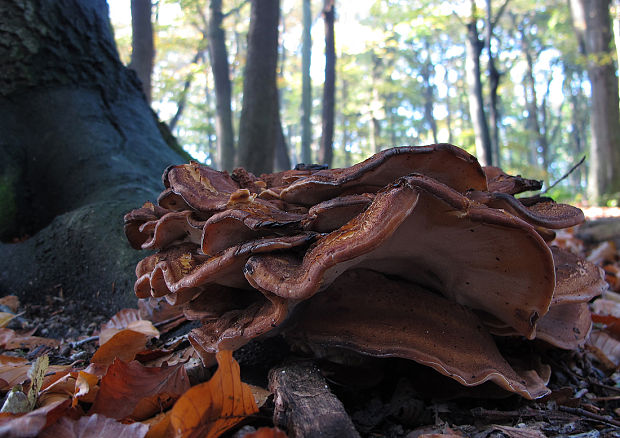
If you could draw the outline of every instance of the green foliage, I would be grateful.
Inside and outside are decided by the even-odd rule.
[[[485,37],[485,1],[477,0],[473,18],[470,0],[424,0],[417,2],[402,0],[375,0],[368,9],[345,2],[336,3],[337,85],[334,167],[340,167],[362,160],[374,152],[373,148],[432,143],[434,128],[439,142],[450,142],[474,152],[474,134],[468,107],[468,94],[465,76],[465,24],[475,18],[480,37]],[[511,0],[494,26],[491,45],[501,77],[499,88],[499,133],[501,165],[508,171],[544,180],[547,185],[561,178],[586,150],[589,136],[587,85],[583,71],[588,61],[613,62],[611,58],[584,58],[580,55],[567,2],[563,0]],[[182,100],[185,83],[189,83],[184,112],[174,131],[181,144],[210,163],[215,151],[215,102],[207,48],[208,0],[160,0],[158,4],[157,55],[154,77],[153,105],[162,120],[170,120]],[[283,0],[279,80],[282,123],[293,165],[299,160],[301,143],[301,0]],[[225,31],[233,85],[233,109],[236,125],[241,111],[243,74],[250,9],[243,0],[223,1]],[[321,130],[322,71],[317,66],[323,54],[322,0],[312,2],[313,24],[312,92],[313,96],[313,155],[317,153]],[[586,167],[581,168],[553,189],[553,193],[564,199],[582,196],[585,185]],[[125,30],[117,30],[117,43],[124,60],[128,59],[130,40]],[[481,56],[483,88],[488,95],[487,53],[484,49]],[[497,15],[505,0],[490,0],[492,11]],[[528,56],[535,84],[527,84]],[[353,19],[353,9],[359,16]]]

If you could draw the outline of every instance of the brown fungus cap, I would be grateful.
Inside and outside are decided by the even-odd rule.
[[[306,178],[300,179],[283,189],[280,193],[281,199],[292,203],[311,205],[342,195],[368,193],[376,192],[401,177],[415,172],[436,179],[460,192],[471,190],[486,190],[486,177],[477,160],[465,151],[450,144],[435,144],[427,146],[411,146],[399,147],[383,150],[364,161],[348,168],[321,170]]]
[[[488,191],[508,194],[512,195],[528,191],[539,191],[542,187],[542,182],[538,180],[527,179],[517,175],[515,176],[507,174],[500,168],[493,166],[485,166],[483,169],[487,179]]]
[[[534,373],[517,373],[500,353],[493,339],[473,312],[465,307],[408,282],[393,280],[370,270],[350,270],[339,277],[326,291],[311,298],[308,303],[295,314],[296,322],[286,332],[286,336],[294,341],[319,345],[325,347],[342,347],[373,356],[407,358],[428,366],[466,386],[475,386],[491,380],[508,391],[517,393],[528,399],[539,398],[549,393],[542,378]]]
[[[438,292],[459,303],[491,313],[528,338],[533,338],[537,319],[547,312],[553,294],[555,279],[552,255],[544,241],[529,224],[509,214],[471,201],[458,192],[435,180],[421,175],[411,175],[379,192],[365,211],[340,228],[319,239],[301,259],[291,254],[251,256],[244,268],[246,278],[254,287],[289,299],[304,300],[326,288],[347,269],[362,267],[401,277]]]

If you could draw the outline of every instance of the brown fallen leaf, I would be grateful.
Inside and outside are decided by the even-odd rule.
[[[189,380],[184,368],[181,364],[171,367],[156,368],[146,367],[135,361],[127,363],[117,359],[110,366],[106,374],[101,380],[100,387],[89,414],[97,413],[120,420],[129,417],[135,420],[142,420],[148,418],[172,405],[179,396],[189,389]]]
[[[171,411],[170,418],[171,436],[177,438],[196,437],[215,438],[241,421],[246,417],[258,411],[255,401],[250,388],[240,380],[240,371],[238,363],[232,358],[232,351],[219,351],[216,356],[218,364],[218,369],[210,380],[204,383],[194,386],[178,399]]]
[[[17,315],[12,313],[6,312],[0,312],[0,328],[3,328],[7,326],[11,320],[17,316]]]
[[[4,381],[4,384],[0,383],[0,391],[6,391],[18,384],[22,383],[27,380],[27,373],[30,367],[26,359],[3,355],[0,355],[0,380]]]
[[[38,346],[45,345],[51,347],[57,347],[60,343],[58,340],[54,339],[32,336],[35,330],[30,330],[24,333],[19,333],[7,328],[0,328],[0,348],[3,348],[7,350],[19,349],[31,349]]]
[[[123,361],[128,362],[134,359],[135,355],[139,352],[145,350],[146,344],[148,340],[151,336],[141,332],[126,329],[117,332],[95,352],[91,360],[91,364],[96,364],[104,367],[110,365],[117,358]]]
[[[43,431],[38,438],[86,438],[90,437],[105,438],[144,438],[148,430],[148,426],[140,423],[127,424],[123,424],[102,415],[94,414],[96,415],[82,417],[77,420],[73,420],[66,417],[61,418],[57,423]]]
[[[9,295],[0,298],[0,305],[2,305],[6,306],[13,312],[17,312],[20,304],[19,299],[17,296],[13,295]]]
[[[606,368],[612,369],[620,367],[620,341],[619,341],[603,331],[593,330],[586,344],[586,346],[599,360]]]
[[[123,309],[116,314],[107,322],[102,325],[99,335],[99,341],[100,345],[103,345],[111,339],[116,334],[124,330],[130,330],[141,333],[149,337],[155,337],[159,336],[159,332],[150,321],[142,319],[137,309]]]
[[[0,414],[0,436],[4,438],[17,438],[38,437],[42,430],[54,423],[67,412],[70,406],[70,400],[56,402],[40,408],[23,415],[8,414],[4,413]]]

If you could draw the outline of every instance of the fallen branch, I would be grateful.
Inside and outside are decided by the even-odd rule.
[[[322,438],[334,437],[347,438],[360,438],[342,404],[330,391],[328,385],[316,366],[313,362],[305,361],[301,362],[290,362],[272,369],[269,374],[269,388],[274,394],[275,407],[274,412],[274,425],[286,429],[289,437]]]
[[[560,406],[557,408],[561,411],[574,414],[592,420],[606,424],[614,426],[620,427],[620,421],[615,420],[609,416],[605,416],[593,413],[584,409],[580,408],[576,408],[565,406]]]

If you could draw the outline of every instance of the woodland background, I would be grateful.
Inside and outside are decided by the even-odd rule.
[[[273,136],[249,144],[243,113],[244,92],[251,101],[250,90],[244,88],[246,61],[256,49],[259,58],[275,60],[277,93],[259,103],[266,113],[272,99],[279,108],[276,137],[281,153],[275,167],[280,170],[301,162],[341,167],[351,165],[382,149],[393,146],[451,142],[475,154],[483,164],[498,165],[510,172],[544,180],[546,189],[570,170],[585,155],[587,160],[551,191],[557,199],[615,203],[620,189],[620,141],[616,39],[620,37],[620,2],[605,0],[510,0],[408,1],[386,0],[350,2],[291,0],[259,2],[265,16],[273,16],[262,32],[271,32],[277,43],[248,48],[251,6],[246,0],[131,0],[110,0],[117,45],[122,59],[136,70],[160,119],[166,121],[179,143],[197,159],[221,170],[242,165],[260,173],[274,168],[251,160],[248,148],[268,158]],[[266,81],[258,81],[257,88],[267,88]]]

